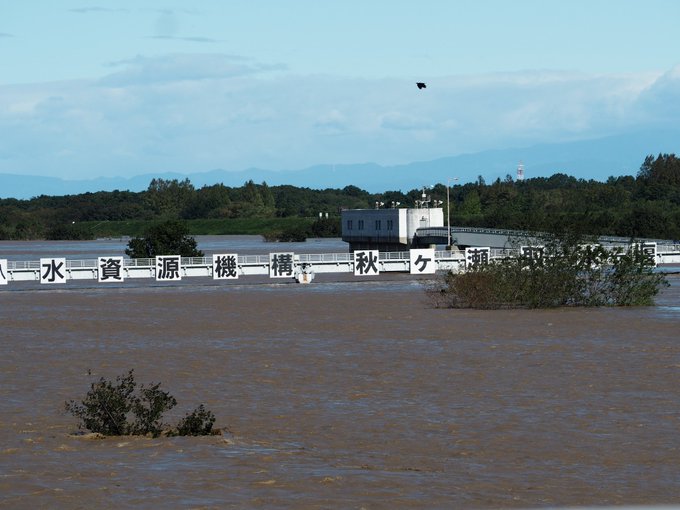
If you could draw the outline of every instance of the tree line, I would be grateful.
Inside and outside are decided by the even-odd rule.
[[[153,179],[146,190],[140,192],[120,191],[87,193],[63,196],[39,196],[26,200],[0,199],[0,239],[87,239],[92,229],[82,228],[83,223],[141,220],[151,223],[172,220],[216,220],[254,218],[318,218],[322,213],[323,221],[317,221],[315,235],[339,235],[339,217],[342,209],[406,206],[412,207],[421,199],[422,189],[370,193],[355,186],[333,189],[316,190],[288,185],[270,186],[249,181],[237,188],[218,184],[195,188],[188,179],[180,180]],[[577,230],[582,234],[680,239],[680,161],[673,153],[646,157],[636,176],[609,177],[605,182],[575,178],[562,173],[518,181],[508,175],[489,184],[480,176],[475,182],[450,186],[447,197],[447,184],[438,184],[425,191],[432,201],[441,201],[445,211],[449,203],[451,225],[554,232]]]

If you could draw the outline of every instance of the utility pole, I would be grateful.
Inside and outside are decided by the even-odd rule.
[[[449,176],[447,183],[447,249],[451,251],[451,242],[450,209],[450,190],[451,180],[458,181],[459,177],[450,178]]]

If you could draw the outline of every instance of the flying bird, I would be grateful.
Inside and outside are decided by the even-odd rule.
[[[418,89],[422,89],[426,88],[426,84],[423,82],[417,82],[416,84],[418,88]]]

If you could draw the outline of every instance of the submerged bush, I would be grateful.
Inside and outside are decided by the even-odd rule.
[[[169,220],[164,222],[152,225],[146,229],[143,237],[139,238],[132,238],[128,243],[128,247],[124,252],[131,258],[151,258],[161,255],[179,255],[183,257],[203,257],[204,253],[197,248],[197,242],[189,233],[188,226],[183,222],[176,220]]]
[[[66,410],[80,419],[78,428],[105,435],[148,435],[155,437],[162,435],[210,435],[215,418],[212,412],[205,409],[202,403],[198,408],[181,420],[175,428],[163,423],[163,413],[177,406],[177,400],[167,392],[160,389],[160,383],[152,384],[148,387],[142,384],[137,393],[133,370],[116,378],[114,383],[103,378],[91,383],[90,389],[81,403],[73,400],[65,402]]]
[[[585,244],[578,238],[554,237],[546,240],[543,258],[510,257],[474,267],[460,273],[449,272],[427,292],[436,307],[493,309],[504,308],[544,308],[564,306],[633,306],[652,305],[660,289],[669,284],[663,275],[652,271],[654,266],[639,244],[633,243],[625,250],[619,248],[607,249],[599,245]]]
[[[215,418],[212,412],[208,410],[202,404],[192,412],[186,415],[178,424],[176,428],[176,435],[187,436],[211,435]]]
[[[305,242],[309,234],[308,230],[306,228],[298,226],[294,226],[282,230],[272,231],[264,233],[263,237],[266,242]]]

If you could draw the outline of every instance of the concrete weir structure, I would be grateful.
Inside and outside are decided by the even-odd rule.
[[[375,249],[380,251],[391,252],[405,251],[412,247],[418,247],[416,234],[419,229],[444,228],[444,216],[442,208],[433,207],[431,208],[417,208],[357,209],[345,210],[341,211],[342,235],[342,240],[349,243],[349,251]]]

